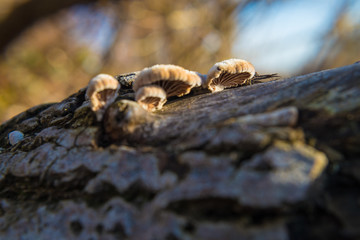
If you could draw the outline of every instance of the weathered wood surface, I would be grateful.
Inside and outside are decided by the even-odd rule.
[[[61,102],[32,108],[0,126],[0,239],[59,239],[347,239],[360,239],[360,190],[360,63],[303,76],[226,90],[220,93],[193,95],[169,101],[161,111],[149,115],[133,102],[131,90],[122,89],[118,100],[107,111],[103,122],[98,123],[85,100],[83,89]],[[25,138],[15,146],[10,145],[7,136],[13,130],[23,131]]]

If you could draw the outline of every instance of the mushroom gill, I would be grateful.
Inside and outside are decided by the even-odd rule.
[[[207,75],[207,78],[205,82],[203,82],[203,87],[208,88],[212,92],[221,91],[226,88],[235,87],[239,85],[243,85],[247,83],[247,81],[254,77],[255,73],[255,69],[253,65],[249,62],[241,59],[229,59],[221,62],[216,63],[209,71]]]
[[[115,78],[110,75],[106,74],[99,74],[90,80],[86,93],[86,99],[90,100],[92,112],[93,110],[96,114],[97,120],[100,121],[106,109],[106,107],[110,105],[115,100],[118,95],[118,91],[120,88],[120,84]]]
[[[189,93],[192,88],[201,85],[201,78],[195,72],[187,70],[179,66],[171,65],[162,65],[155,65],[149,68],[143,69],[136,77],[133,84],[133,89],[136,93],[141,87],[149,85],[157,85],[163,88],[166,93],[167,97],[177,96],[180,97]]]
[[[166,93],[162,87],[155,85],[150,85],[142,87],[136,91],[135,99],[141,107],[148,111],[155,111],[161,109],[164,104],[165,104],[167,100],[166,97]]]

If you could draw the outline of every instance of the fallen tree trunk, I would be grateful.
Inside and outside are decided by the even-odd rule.
[[[103,122],[97,122],[84,97],[84,89],[59,103],[35,107],[0,125],[0,237],[6,239],[78,239],[307,239],[356,239],[360,237],[358,225],[360,221],[359,192],[360,176],[360,63],[348,66],[297,77],[230,89],[214,94],[209,93],[174,99],[153,115],[144,111],[132,100],[132,93],[123,89],[116,102],[107,109]],[[25,137],[15,145],[10,145],[7,135],[14,130],[23,132]]]

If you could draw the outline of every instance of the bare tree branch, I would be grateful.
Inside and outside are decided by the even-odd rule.
[[[0,52],[3,52],[9,44],[25,30],[37,21],[57,12],[63,9],[71,6],[77,4],[95,2],[98,0],[56,0],[52,1],[34,0],[28,0],[18,4],[10,5],[9,9],[7,10],[8,14],[0,21]]]

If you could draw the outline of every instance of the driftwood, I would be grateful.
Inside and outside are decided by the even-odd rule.
[[[116,102],[109,107],[102,122],[98,122],[85,99],[83,89],[61,102],[33,108],[0,125],[0,239],[51,239],[301,239],[360,239],[360,190],[360,63],[348,66],[297,77],[230,89],[213,94],[205,93],[170,100],[161,111],[150,114],[133,101],[133,94],[124,87]],[[9,145],[8,134],[15,130],[23,132],[25,137],[14,145]]]

